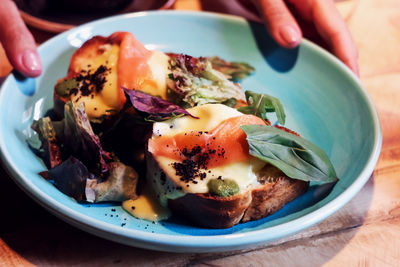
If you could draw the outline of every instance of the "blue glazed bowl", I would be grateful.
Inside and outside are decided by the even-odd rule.
[[[21,79],[11,74],[7,79],[0,90],[0,146],[2,159],[15,182],[44,207],[62,219],[86,231],[105,238],[137,247],[174,252],[214,252],[245,248],[286,236],[302,230],[324,219],[349,201],[361,188],[371,175],[379,155],[382,138],[378,116],[370,96],[351,71],[336,58],[305,39],[297,49],[289,50],[278,47],[266,33],[262,25],[250,23],[243,19],[231,16],[201,13],[164,11],[137,13],[108,18],[84,25],[59,35],[40,46],[39,52],[43,62],[44,74],[38,79]],[[243,88],[267,93],[280,99],[287,111],[287,126],[324,149],[332,161],[340,180],[334,187],[311,185],[309,191],[273,215],[263,219],[238,225],[228,229],[205,229],[185,224],[175,219],[154,224],[132,217],[123,211],[121,207],[108,204],[91,205],[79,204],[59,191],[51,184],[37,174],[46,167],[31,151],[26,141],[32,133],[30,127],[32,120],[41,118],[53,105],[53,88],[57,80],[66,74],[71,54],[85,41],[95,35],[108,35],[116,31],[130,31],[149,48],[198,56],[210,56],[217,55],[227,60],[248,62],[256,68],[256,73],[242,82]]]

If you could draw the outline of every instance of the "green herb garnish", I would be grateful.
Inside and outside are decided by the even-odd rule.
[[[275,112],[279,123],[284,126],[286,117],[283,106],[279,100],[279,99],[269,95],[256,93],[252,91],[246,91],[245,93],[248,105],[249,106],[242,107],[238,109],[241,112],[247,114],[251,114],[259,117],[263,119],[268,120],[267,113]]]
[[[324,150],[309,141],[295,135],[271,126],[255,125],[245,125],[240,128],[246,133],[249,146],[249,154],[271,164],[279,169],[289,177],[296,179],[307,181],[322,182],[333,182],[338,180],[333,166]]]

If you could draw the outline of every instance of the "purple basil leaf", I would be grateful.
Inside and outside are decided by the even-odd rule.
[[[160,117],[165,117],[182,114],[191,116],[192,117],[198,119],[198,117],[191,115],[188,111],[183,108],[168,101],[162,99],[158,97],[152,96],[137,90],[130,90],[126,88],[122,87],[127,95],[128,95],[133,106],[137,111],[143,112],[155,117],[162,116]]]
[[[83,104],[76,106],[71,101],[65,104],[63,141],[61,140],[65,148],[68,149],[68,154],[72,155],[84,163],[89,169],[91,171],[97,175],[102,175],[108,172],[109,169],[108,162],[112,160],[111,154],[103,149],[98,136],[94,134]]]
[[[82,201],[86,200],[85,194],[86,180],[94,178],[95,177],[91,174],[83,163],[77,159],[71,156],[65,161],[41,175],[45,175],[49,179],[54,181],[54,185],[63,193],[71,197],[72,197],[78,201]]]
[[[39,138],[41,142],[40,153],[44,161],[48,168],[52,168],[58,165],[62,162],[61,149],[53,122],[51,121],[49,117],[45,117],[38,120],[39,121],[34,121],[32,125],[32,129],[38,133]]]

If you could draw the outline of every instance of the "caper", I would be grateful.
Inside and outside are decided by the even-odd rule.
[[[240,189],[236,181],[229,179],[211,179],[207,184],[208,189],[210,194],[222,197],[226,197],[234,195],[238,193]]]
[[[79,83],[76,79],[72,78],[71,79],[67,79],[62,81],[57,84],[56,83],[55,89],[57,94],[62,97],[68,97],[70,94],[70,90],[76,88],[78,88],[79,84]]]

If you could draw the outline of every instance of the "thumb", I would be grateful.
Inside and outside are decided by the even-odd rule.
[[[22,20],[15,4],[10,0],[0,0],[0,41],[12,66],[24,76],[35,77],[40,75],[42,71],[42,68],[39,56],[36,49],[36,45],[34,39]]]
[[[302,34],[301,30],[296,21],[289,10],[285,4],[282,0],[254,0],[254,3],[263,18],[265,24],[267,29],[277,43],[284,47],[288,48],[292,48],[297,46],[300,42],[302,38]]]

